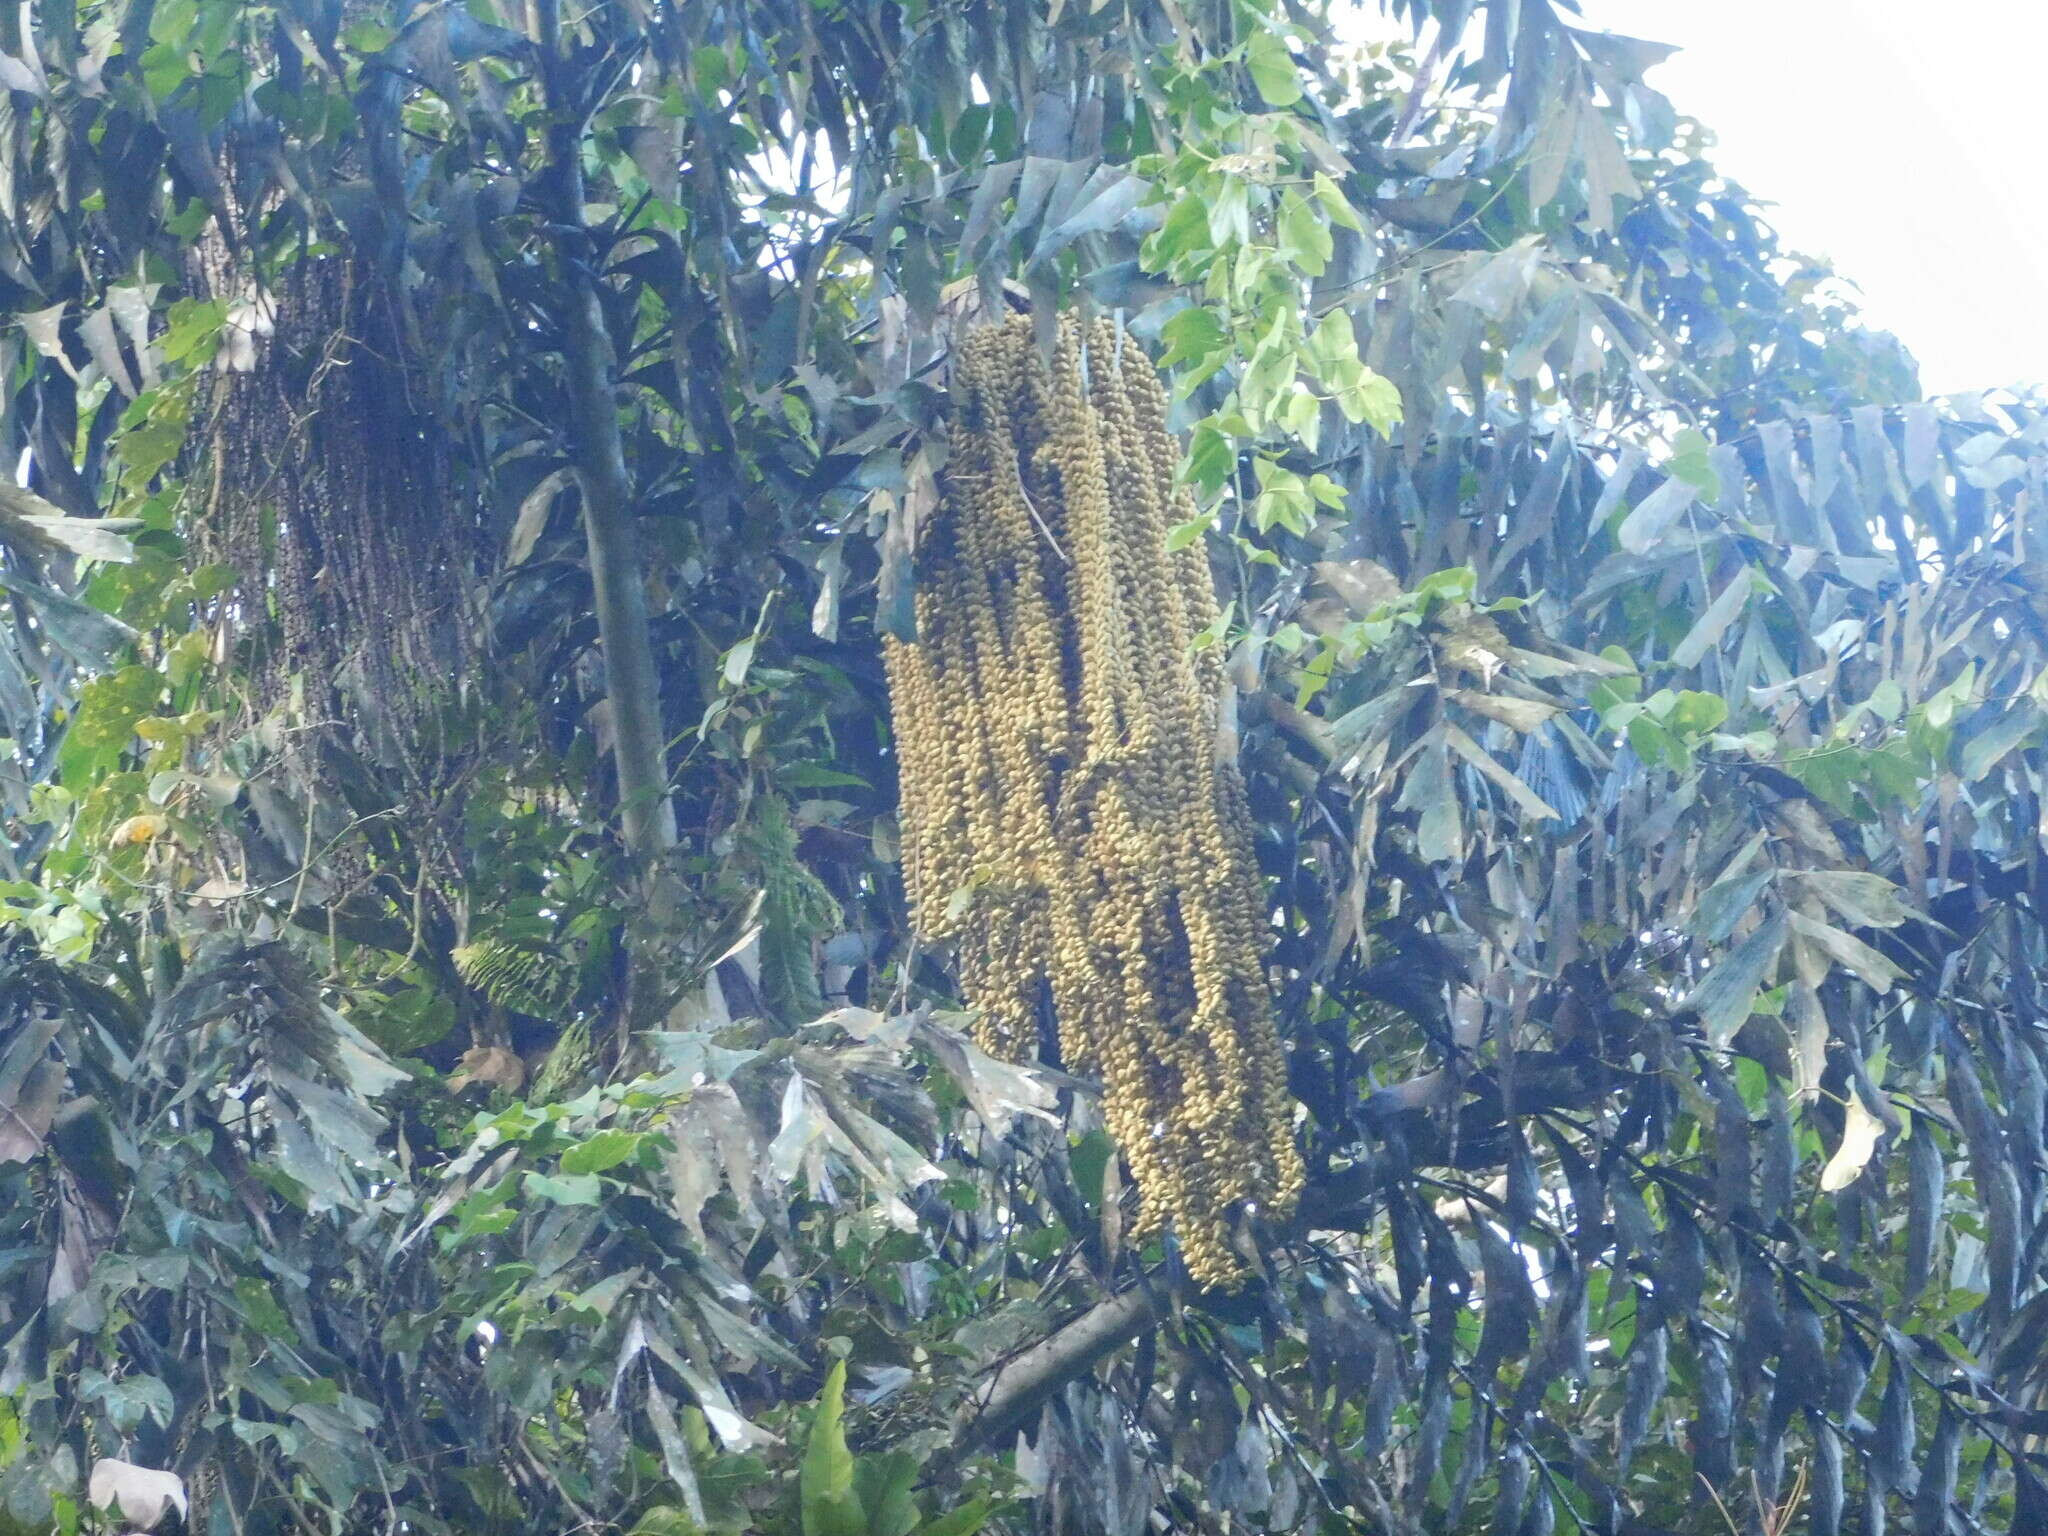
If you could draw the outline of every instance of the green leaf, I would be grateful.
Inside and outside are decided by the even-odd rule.
[[[1249,190],[1244,180],[1233,178],[1223,182],[1205,210],[1210,244],[1219,248],[1232,247],[1248,241],[1250,236]]]
[[[600,1180],[595,1174],[567,1175],[559,1179],[530,1171],[525,1177],[524,1189],[529,1196],[550,1201],[556,1204],[574,1206],[592,1206],[599,1204],[601,1192]]]
[[[986,1498],[977,1498],[958,1509],[936,1518],[917,1528],[912,1536],[973,1536],[982,1530],[991,1513],[991,1505]]]
[[[1319,276],[1324,272],[1335,248],[1326,224],[1315,208],[1297,192],[1289,191],[1283,199],[1279,219],[1279,232],[1282,244],[1301,270],[1311,276]]]
[[[1322,171],[1314,175],[1313,188],[1318,201],[1332,222],[1361,234],[1365,233],[1366,229],[1361,217],[1330,176]]]
[[[1314,525],[1314,502],[1302,477],[1272,460],[1261,457],[1254,461],[1255,475],[1262,488],[1250,509],[1254,524],[1262,533],[1279,524],[1298,534],[1307,534]]]
[[[1689,757],[1682,739],[1645,712],[1629,720],[1626,730],[1630,745],[1644,764],[1653,767],[1664,765],[1682,772],[1688,764]]]
[[[843,1421],[846,1366],[844,1360],[836,1360],[827,1376],[811,1426],[799,1475],[802,1536],[866,1536],[867,1518],[854,1487],[854,1464],[845,1438]]]
[[[1698,936],[1709,943],[1722,942],[1731,934],[1743,916],[1754,908],[1764,889],[1775,877],[1775,868],[1765,868],[1724,878],[1702,894],[1696,906],[1695,919]]]
[[[949,151],[954,161],[962,166],[970,165],[977,160],[986,144],[991,116],[989,106],[979,103],[975,103],[963,108],[948,139]]]
[[[1191,648],[1197,651],[1209,649],[1218,643],[1228,631],[1235,607],[1234,601],[1226,604],[1214,620],[1190,641]]]
[[[636,1267],[612,1274],[578,1294],[570,1304],[578,1309],[594,1312],[601,1316],[609,1316],[618,1302],[642,1277],[642,1270]]]
[[[116,1381],[100,1379],[88,1394],[102,1402],[116,1426],[124,1434],[133,1432],[147,1415],[162,1425],[169,1426],[174,1416],[174,1400],[168,1387],[157,1377],[136,1373]]]
[[[1350,315],[1341,308],[1326,314],[1308,338],[1307,353],[1319,378],[1333,386],[1356,379],[1358,364],[1356,333]]]
[[[365,19],[354,22],[342,33],[342,41],[346,47],[359,54],[368,55],[380,53],[394,41],[397,34],[389,27],[372,20]]]
[[[1325,644],[1302,668],[1297,688],[1295,704],[1298,710],[1305,710],[1311,701],[1330,683],[1336,656],[1335,646]]]
[[[1412,597],[1426,608],[1433,603],[1469,600],[1476,589],[1476,573],[1469,565],[1442,568],[1427,575],[1415,584]]]
[[[594,1175],[614,1167],[635,1155],[644,1141],[642,1135],[617,1129],[605,1129],[564,1152],[561,1159],[561,1167],[565,1173],[574,1176]]]
[[[1320,504],[1333,510],[1341,511],[1346,504],[1347,498],[1345,490],[1327,475],[1318,472],[1310,476],[1306,483],[1311,496]]]
[[[1388,435],[1403,416],[1403,404],[1398,388],[1389,380],[1361,364],[1357,373],[1336,388],[1336,402],[1347,420],[1353,423],[1366,423],[1382,436]]]
[[[1160,228],[1148,238],[1143,253],[1145,266],[1152,271],[1167,271],[1178,259],[1209,249],[1209,210],[1203,199],[1191,193],[1183,193],[1171,205]]]
[[[1678,434],[1674,444],[1674,452],[1669,468],[1673,476],[1691,486],[1709,503],[1719,502],[1721,492],[1719,478],[1711,463],[1711,445],[1708,439],[1696,429],[1686,428]]]
[[[783,786],[793,788],[852,787],[867,789],[872,787],[869,781],[859,775],[812,763],[793,762],[777,767],[776,776]]]
[[[183,48],[157,42],[144,50],[141,59],[141,71],[144,84],[151,97],[160,102],[171,96],[190,76],[189,56]]]
[[[1287,46],[1277,34],[1263,30],[1254,33],[1245,46],[1245,63],[1261,96],[1269,106],[1282,108],[1290,106],[1301,100],[1303,93],[1298,72]]]
[[[1664,718],[1671,728],[1685,735],[1697,737],[1716,730],[1728,717],[1728,703],[1718,695],[1691,690],[1681,690]]]
[[[162,43],[190,45],[192,34],[199,24],[199,0],[163,0],[148,13],[149,36],[155,41]]]
[[[131,745],[138,722],[153,712],[165,686],[165,677],[154,669],[137,664],[94,679],[81,690],[70,730],[62,743],[60,766],[67,781],[83,783],[117,768],[126,749]],[[0,590],[11,585],[0,580]]]
[[[1276,413],[1279,424],[1287,431],[1302,441],[1312,453],[1316,448],[1320,433],[1321,403],[1313,393],[1298,384],[1294,390],[1283,399]]]
[[[1209,422],[1203,422],[1196,427],[1190,439],[1187,462],[1189,479],[1204,496],[1214,495],[1230,476],[1236,465],[1236,451],[1225,435]]]
[[[1115,1152],[1114,1145],[1103,1131],[1095,1130],[1074,1142],[1069,1153],[1070,1166],[1076,1186],[1091,1209],[1099,1208],[1105,1172],[1110,1158]]]
[[[1790,925],[1782,907],[1725,955],[1715,960],[1682,1005],[1699,1013],[1709,1044],[1722,1049],[1748,1018],[1758,992],[1785,945]]]
[[[910,1536],[920,1522],[913,1494],[919,1470],[918,1460],[905,1451],[892,1451],[883,1454],[862,1456],[856,1467],[856,1489],[862,1505],[869,1513],[865,1536]]]
[[[1197,305],[1183,310],[1161,327],[1160,335],[1168,349],[1161,357],[1160,366],[1170,368],[1191,361],[1202,361],[1228,345],[1228,333],[1222,319],[1215,310]]]
[[[224,301],[180,300],[172,305],[167,316],[166,330],[159,344],[166,360],[173,363],[199,364],[210,359],[217,347],[228,309]]]
[[[2030,700],[2022,699],[2012,704],[1988,726],[1978,731],[1964,742],[1959,753],[1959,767],[1965,783],[1975,783],[2008,754],[2034,735],[2042,723],[2042,713]]]
[[[237,1301],[249,1323],[261,1333],[269,1337],[289,1340],[297,1337],[286,1314],[274,1297],[272,1287],[255,1278],[245,1276],[236,1280],[234,1290]]]

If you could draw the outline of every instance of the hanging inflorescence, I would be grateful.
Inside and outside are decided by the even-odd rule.
[[[973,332],[955,356],[955,414],[943,507],[917,537],[917,642],[885,641],[899,745],[905,880],[920,931],[955,944],[962,982],[991,1052],[1024,1059],[1038,1047],[1041,1004],[1049,1001],[1064,1062],[1102,1077],[1107,1124],[1135,1175],[1148,1231],[1170,1219],[1197,1282],[1230,1285],[1243,1271],[1226,1242],[1233,1209],[1291,1209],[1303,1176],[1262,960],[1265,928],[1243,785],[1231,754],[1218,748],[1221,664],[1192,644],[1218,613],[1202,549],[1168,550],[1168,529],[1192,513],[1174,483],[1177,449],[1165,426],[1165,396],[1150,361],[1109,322],[1066,318],[1049,368],[1024,317]]]
[[[360,263],[344,257],[303,258],[288,269],[275,296],[263,299],[267,334],[254,343],[246,369],[219,371],[208,406],[208,509],[195,531],[206,553],[236,570],[242,581],[235,600],[246,614],[275,608],[278,630],[259,678],[267,695],[281,695],[294,676],[306,680],[308,707],[325,715],[345,680],[389,719],[385,736],[395,747],[423,737],[425,680],[449,679],[468,639],[462,590],[471,542],[445,464],[416,396],[421,381],[405,363],[395,321],[376,283],[360,282]]]

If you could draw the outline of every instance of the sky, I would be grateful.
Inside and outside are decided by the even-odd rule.
[[[2048,56],[2048,6],[2035,0],[1596,0],[1580,0],[1587,26],[1678,44],[1682,49],[1646,78],[1716,134],[1716,167],[1771,204],[1770,217],[1790,248],[1826,258],[1860,289],[1867,319],[1899,336],[1921,363],[1923,389],[1938,394],[2026,382],[2048,384],[2048,168],[2044,163],[2041,61]]]

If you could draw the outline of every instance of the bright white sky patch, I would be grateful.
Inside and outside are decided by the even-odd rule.
[[[1587,26],[1678,44],[1683,49],[1647,77],[1685,114],[1698,118],[1716,134],[1715,165],[1772,207],[1768,215],[1791,249],[1828,258],[1859,289],[1869,321],[1896,334],[1921,362],[1923,387],[1932,394],[2048,380],[2048,175],[2043,168],[2041,62],[2048,57],[2048,7],[2034,0],[1733,0],[1581,0]]]

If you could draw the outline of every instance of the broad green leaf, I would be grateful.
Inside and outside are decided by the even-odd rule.
[[[1187,464],[1189,477],[1200,492],[1206,496],[1215,494],[1230,477],[1236,467],[1237,453],[1229,440],[1212,424],[1204,422],[1196,428],[1190,439]]]
[[[227,307],[224,301],[206,301],[186,299],[174,303],[169,310],[166,330],[158,344],[166,362],[199,364],[212,358],[227,317]]]
[[[1192,361],[1201,361],[1227,346],[1229,338],[1223,319],[1212,307],[1192,306],[1176,315],[1161,328],[1161,339],[1168,345],[1160,360],[1160,367],[1171,368]]]
[[[528,559],[545,529],[554,506],[560,495],[573,481],[573,469],[563,465],[542,477],[521,502],[507,546],[505,564],[512,567],[521,564]]]
[[[1681,690],[1664,719],[1671,728],[1685,735],[1697,737],[1715,731],[1728,717],[1727,701],[1715,694],[1691,690]]]
[[[738,688],[743,685],[751,667],[758,642],[758,637],[750,636],[739,641],[726,653],[722,670],[723,678],[728,687]]]
[[[1160,228],[1147,238],[1143,253],[1145,265],[1152,271],[1166,271],[1183,258],[1207,250],[1211,244],[1208,206],[1201,198],[1191,193],[1182,193],[1170,205]]]
[[[297,1336],[286,1313],[276,1300],[272,1287],[259,1280],[245,1276],[234,1281],[234,1292],[237,1303],[244,1317],[261,1333],[275,1339],[292,1340]]]
[[[991,1505],[986,1498],[977,1498],[955,1510],[927,1522],[916,1529],[912,1536],[974,1536],[984,1528],[991,1514]]]
[[[1279,217],[1279,235],[1284,248],[1301,270],[1311,276],[1321,276],[1333,252],[1333,242],[1323,217],[1307,200],[1291,189],[1282,199]]]
[[[565,1151],[560,1159],[564,1173],[574,1176],[597,1174],[610,1169],[632,1157],[638,1152],[644,1140],[641,1135],[617,1129],[605,1129]]]
[[[1313,179],[1313,188],[1318,201],[1332,222],[1361,234],[1367,231],[1357,211],[1346,198],[1336,183],[1326,172],[1317,171]]]
[[[579,1309],[594,1312],[602,1316],[609,1316],[620,1300],[641,1278],[643,1271],[636,1267],[618,1271],[579,1293],[569,1304]]]
[[[910,1536],[921,1520],[913,1495],[919,1472],[919,1461],[905,1451],[864,1455],[856,1462],[855,1483],[859,1499],[868,1516],[864,1536]]]
[[[1341,382],[1326,380],[1334,385],[1337,404],[1349,422],[1368,424],[1384,438],[1403,417],[1403,404],[1399,390],[1393,382],[1361,364],[1355,374],[1350,374]]]
[[[567,1206],[587,1206],[599,1204],[601,1196],[601,1181],[596,1174],[568,1175],[557,1178],[529,1171],[525,1176],[524,1189],[528,1196]]]
[[[1092,1209],[1099,1207],[1105,1172],[1109,1159],[1116,1154],[1114,1145],[1105,1133],[1097,1129],[1074,1143],[1069,1152],[1070,1167],[1077,1187]]]
[[[854,1487],[854,1464],[845,1437],[843,1422],[846,1367],[844,1360],[837,1360],[828,1373],[810,1429],[799,1475],[802,1536],[866,1536],[867,1517]]]
[[[1694,488],[1701,498],[1712,505],[1720,500],[1721,488],[1718,475],[1711,461],[1712,445],[1704,435],[1695,429],[1686,428],[1677,435],[1669,468],[1671,474]]]
[[[1223,182],[1205,209],[1210,244],[1218,248],[1239,246],[1250,239],[1250,213],[1249,190],[1244,180],[1233,178]]]
[[[1334,382],[1337,371],[1357,362],[1358,354],[1356,333],[1350,313],[1338,308],[1326,314],[1311,333],[1307,345],[1307,352],[1320,377],[1327,382]]]
[[[1268,105],[1283,108],[1298,102],[1303,96],[1298,70],[1284,41],[1273,32],[1258,29],[1248,40],[1245,47],[1245,63],[1259,92]]]
[[[1043,233],[1032,253],[1033,263],[1050,259],[1082,236],[1106,232],[1132,211],[1150,187],[1142,177],[1126,174],[1112,174],[1098,189],[1094,179],[1081,190],[1086,201],[1062,218],[1059,224]]]

